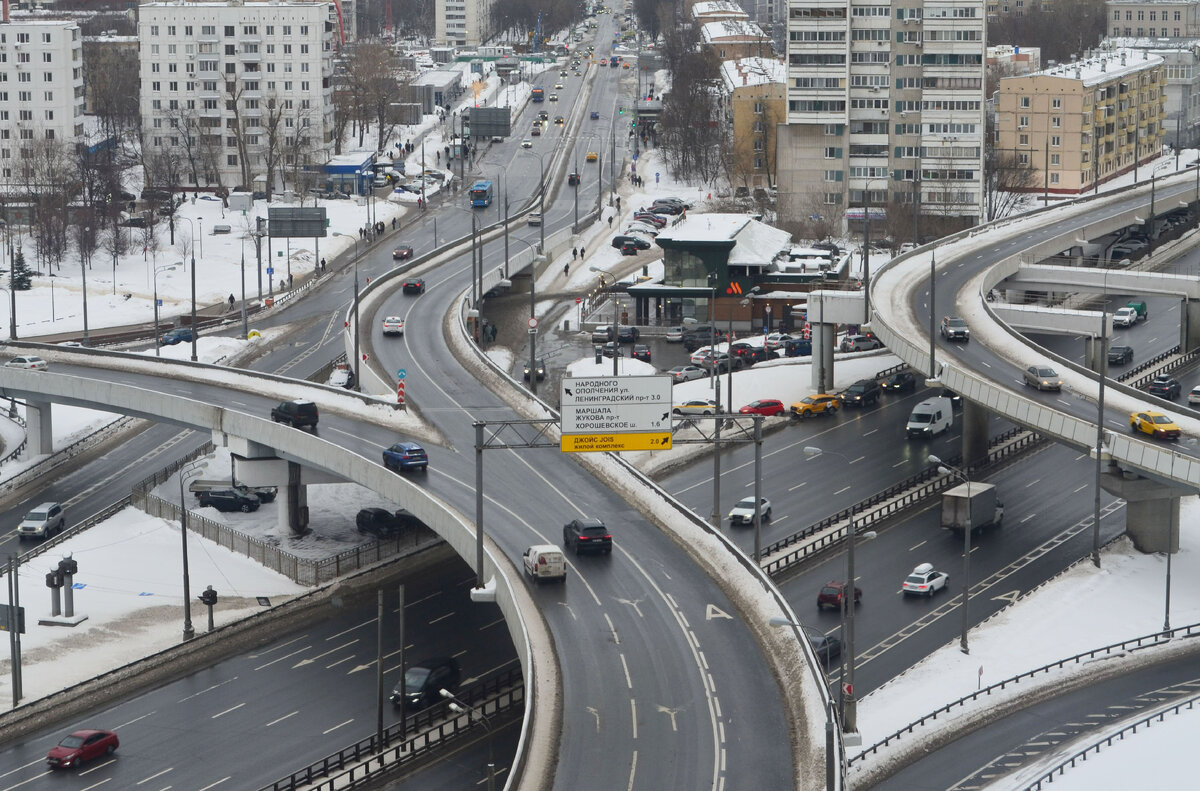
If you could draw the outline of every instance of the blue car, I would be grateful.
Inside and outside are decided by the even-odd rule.
[[[165,333],[160,337],[160,345],[174,345],[183,342],[191,342],[193,339],[193,334],[191,328],[176,328]]]
[[[398,442],[383,451],[383,464],[389,469],[400,471],[411,469],[419,469],[427,472],[428,456],[423,447],[414,442]]]
[[[812,347],[810,339],[798,338],[792,338],[783,342],[780,348],[784,350],[784,355],[788,357],[807,356],[811,356],[812,352]]]

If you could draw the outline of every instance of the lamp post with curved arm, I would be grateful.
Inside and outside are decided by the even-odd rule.
[[[522,156],[530,156],[538,159],[539,163],[539,195],[538,210],[541,220],[539,223],[539,252],[544,254],[545,250],[545,238],[544,231],[546,219],[545,216],[545,199],[546,185],[545,180],[544,157],[547,154],[553,154],[554,150],[540,154],[526,151],[522,153]]]
[[[190,360],[194,362],[198,360],[197,349],[198,331],[196,315],[196,280],[195,247],[196,238],[195,231],[191,218],[180,217],[180,221],[188,221],[192,243],[189,247],[190,257],[191,301],[190,326],[191,330],[191,353]]]
[[[358,265],[359,260],[358,247],[359,239],[354,236],[334,231],[333,236],[339,236],[352,239],[354,243],[353,276],[354,280],[353,317],[354,326],[353,333],[353,355],[354,389],[359,391],[360,387],[359,365],[360,359],[359,345],[360,341],[359,302],[359,288]]]
[[[960,650],[965,654],[969,654],[968,638],[969,626],[969,617],[968,610],[970,587],[970,567],[971,535],[973,527],[971,517],[971,481],[966,471],[947,464],[935,455],[930,454],[926,457],[929,464],[937,465],[938,472],[944,475],[952,475],[966,484],[968,505],[966,509],[963,552],[963,587],[962,618],[960,642]]]
[[[844,656],[845,669],[840,687],[840,697],[843,713],[842,723],[844,733],[857,733],[856,720],[856,700],[853,689],[855,669],[855,652],[854,648],[856,595],[855,564],[855,551],[856,541],[860,537],[856,530],[854,511],[852,507],[846,538],[847,549],[846,554],[847,563],[846,578],[842,591],[841,609],[842,629],[846,646]],[[809,459],[826,454],[838,456],[849,462],[849,458],[837,452],[827,451],[815,446],[807,446],[802,450]],[[868,531],[861,534],[862,539],[869,540],[876,537],[875,531]]]
[[[480,708],[472,707],[444,688],[439,690],[439,695],[448,701],[448,707],[456,713],[477,714],[487,733],[488,742],[487,791],[494,791],[495,767],[493,748],[493,736],[492,725],[488,717]]]
[[[198,459],[182,466],[179,471],[182,555],[182,574],[184,613],[183,640],[191,640],[194,636],[194,629],[191,618],[190,581],[189,564],[188,560],[187,519],[188,512],[184,492],[185,478],[192,477],[199,473],[199,469],[206,460]]]
[[[618,365],[618,357],[620,353],[620,302],[614,298],[613,325],[612,335],[614,344],[613,353],[613,376],[619,376]],[[595,266],[589,266],[589,270],[597,273],[601,283],[601,288],[604,288],[604,279],[606,276],[612,279],[613,284],[617,281],[617,276],[613,273]]]
[[[159,334],[159,301],[157,295],[157,277],[160,273],[173,270],[178,266],[180,262],[159,266],[154,268],[152,280],[153,280],[153,301],[155,356],[160,358],[161,354],[161,344]]]

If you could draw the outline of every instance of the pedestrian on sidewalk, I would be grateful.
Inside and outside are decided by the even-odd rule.
[[[564,268],[563,270],[564,276],[569,276],[569,270],[570,266],[569,262],[564,264]]]
[[[581,245],[579,249],[580,259],[583,259],[585,255],[585,248]]]
[[[231,293],[228,298],[229,306],[230,311],[232,311],[234,307],[235,303],[235,296]]]
[[[325,273],[327,265],[326,260],[323,256],[320,262],[321,273]]]
[[[578,260],[578,248],[573,248],[572,252],[573,258],[573,260]]]

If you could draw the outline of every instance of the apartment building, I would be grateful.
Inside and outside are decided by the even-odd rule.
[[[491,38],[491,26],[490,17],[493,0],[435,0],[435,40],[452,46],[469,47],[477,47]]]
[[[1144,51],[1162,58],[1165,64],[1167,83],[1165,91],[1165,105],[1166,115],[1164,137],[1168,144],[1180,149],[1200,145],[1200,40],[1176,40],[1124,38],[1106,38],[1101,45],[1102,50],[1129,50]]]
[[[1112,37],[1125,37],[1200,38],[1200,0],[1148,0],[1144,2],[1133,2],[1129,0],[1110,0],[1106,3],[1108,11],[1108,35]]]
[[[69,21],[17,19],[0,24],[0,184],[24,183],[30,175],[27,164],[35,157],[39,141],[52,140],[70,144],[80,140],[84,132],[84,88],[82,62],[82,39],[78,25]]]
[[[727,98],[723,105],[726,113],[725,123],[730,131],[733,157],[731,180],[734,185],[749,189],[766,188],[774,185],[777,128],[786,118],[786,68],[782,62],[771,58],[752,57],[722,62],[721,67],[722,84]]]
[[[1029,75],[1001,79],[996,102],[996,144],[998,156],[1011,158],[1037,172],[1031,191],[1070,195],[1085,192],[1160,155],[1164,140],[1166,70],[1163,58],[1146,52],[1125,49],[1106,52]]]
[[[864,217],[864,209],[912,215],[915,202],[921,217],[937,216],[939,231],[979,223],[984,217],[983,151],[985,130],[985,8],[983,0],[896,0],[891,3],[832,3],[827,0],[791,0],[788,7],[787,126],[779,131],[778,186],[781,210],[795,216]]]
[[[307,167],[324,166],[332,149],[333,112],[332,93],[333,55],[339,28],[336,9],[332,3],[297,0],[265,0],[261,2],[226,1],[207,3],[149,3],[139,6],[140,76],[140,105],[143,127],[143,149],[148,165],[147,180],[152,183],[265,189],[269,178],[273,189],[286,185]]]

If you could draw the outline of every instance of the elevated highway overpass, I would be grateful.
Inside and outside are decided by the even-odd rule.
[[[990,411],[1084,452],[1095,453],[1099,443],[1104,487],[1128,500],[1127,528],[1138,547],[1151,551],[1178,544],[1163,531],[1164,514],[1173,532],[1178,530],[1178,496],[1200,490],[1200,416],[1155,398],[1108,379],[1100,415],[1100,380],[1094,371],[1048,353],[1003,320],[1006,313],[987,301],[985,296],[1011,277],[1038,271],[1038,263],[1079,243],[1144,221],[1151,202],[1151,185],[1140,185],[965,231],[891,261],[876,274],[870,285],[872,327],[890,349],[916,370],[930,374],[964,397],[964,457],[970,464],[982,451],[977,429],[982,415]],[[1177,444],[1160,443],[1129,434],[1129,412],[1146,408],[1149,403],[1175,415],[1186,436]],[[964,316],[973,331],[970,344],[952,345],[930,338],[930,320],[945,313]],[[1038,393],[1023,387],[1022,370],[1050,359],[1065,380],[1062,393]],[[1156,186],[1156,200],[1173,211],[1178,201],[1196,201],[1196,184],[1189,175],[1161,179]],[[1071,290],[1103,289],[1104,270],[1069,267],[1075,275]],[[936,249],[936,305],[930,305],[930,262]],[[1130,273],[1114,271],[1107,276],[1113,285],[1126,274],[1129,288],[1141,281]],[[1197,310],[1192,289],[1183,290],[1186,316]],[[1167,276],[1147,276],[1165,289],[1180,286]]]

